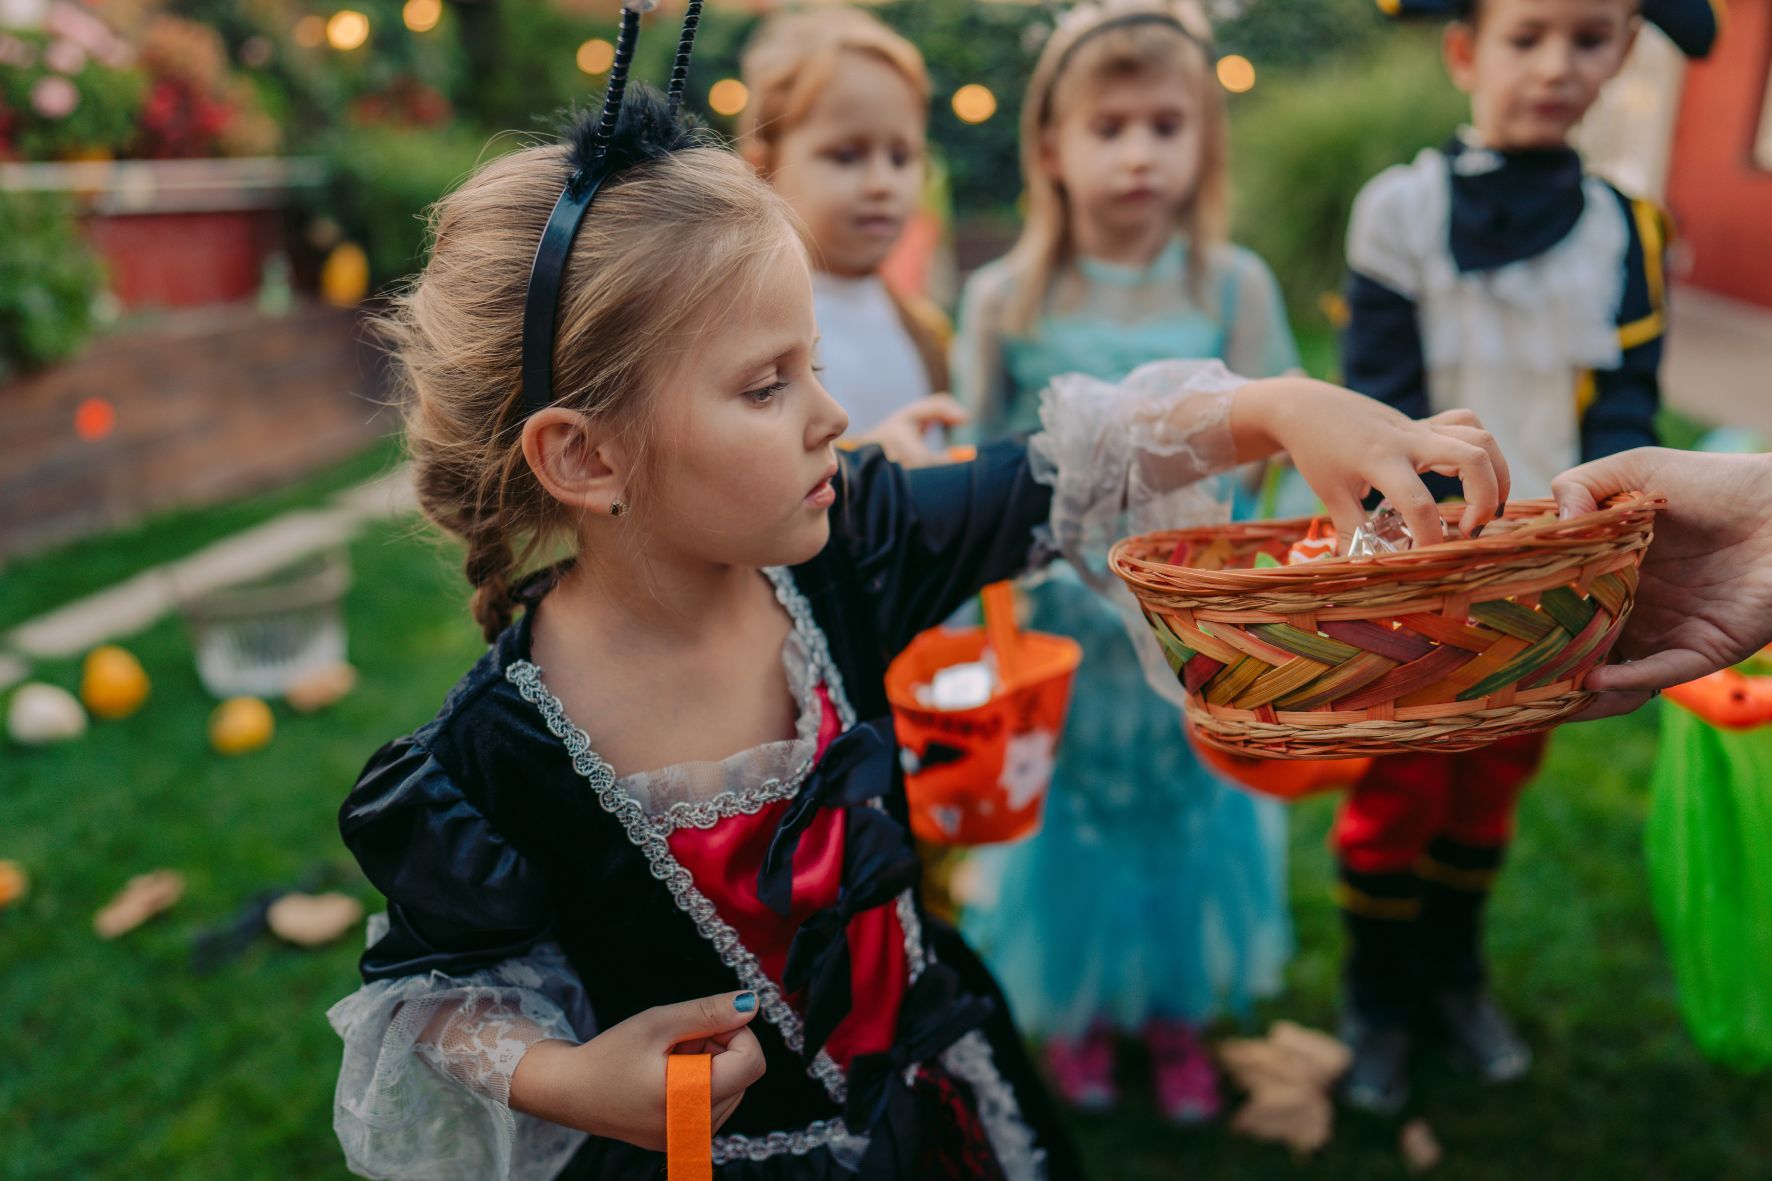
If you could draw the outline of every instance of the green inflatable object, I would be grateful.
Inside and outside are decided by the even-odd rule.
[[[1662,734],[1645,837],[1652,901],[1677,981],[1681,1013],[1694,1040],[1706,1057],[1746,1073],[1772,1069],[1772,725],[1746,731],[1723,731],[1671,703],[1662,709]]]

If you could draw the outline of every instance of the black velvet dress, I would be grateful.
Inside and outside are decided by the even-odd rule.
[[[605,1028],[649,1007],[742,988],[758,992],[762,1011],[753,1025],[769,1067],[715,1139],[720,1178],[886,1178],[1072,1176],[1078,1166],[987,970],[955,933],[923,912],[883,674],[890,660],[919,632],[942,621],[986,584],[1023,572],[1035,559],[1035,528],[1047,520],[1052,491],[1033,479],[1023,443],[987,446],[972,463],[905,473],[870,448],[845,457],[826,550],[800,568],[769,572],[815,667],[819,706],[817,754],[803,772],[650,813],[625,792],[531,663],[529,614],[508,629],[451,693],[436,719],[374,755],[340,813],[344,839],[388,902],[389,925],[361,959],[366,982],[438,972],[457,978],[556,943],[582,982],[597,1024]],[[660,1155],[593,1136],[571,1158],[560,1177],[651,1178],[663,1175]]]

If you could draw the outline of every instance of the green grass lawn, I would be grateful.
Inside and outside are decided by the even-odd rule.
[[[220,505],[161,514],[135,526],[84,540],[51,551],[8,560],[0,557],[0,631],[112,585],[148,567],[182,558],[200,547],[246,529],[290,509],[316,505],[330,495],[392,470],[399,460],[400,444],[392,437],[375,444],[353,458],[279,489],[232,500]]]
[[[131,720],[96,724],[87,739],[51,751],[0,750],[0,857],[21,860],[34,878],[30,897],[0,916],[0,1178],[270,1180],[345,1177],[329,1119],[339,1048],[322,1014],[355,984],[356,940],[316,953],[263,942],[207,977],[190,969],[192,936],[235,912],[254,892],[328,866],[372,908],[378,903],[337,839],[334,812],[364,759],[382,741],[424,722],[480,648],[453,563],[403,523],[379,527],[357,543],[348,625],[361,688],[328,713],[307,718],[278,709],[279,734],[266,750],[229,760],[208,753],[203,730],[211,703],[197,683],[183,630],[172,620],[129,642],[154,679],[152,700]],[[1484,1092],[1424,1062],[1414,1113],[1429,1117],[1446,1147],[1442,1178],[1772,1178],[1772,1087],[1711,1067],[1692,1050],[1676,1015],[1671,981],[1648,910],[1639,837],[1657,724],[1646,715],[1565,731],[1524,807],[1517,858],[1497,897],[1494,948],[1499,987],[1540,1054],[1536,1074],[1515,1089]],[[1392,1122],[1343,1117],[1331,1148],[1310,1162],[1212,1130],[1185,1132],[1162,1126],[1135,1084],[1125,1113],[1080,1121],[1079,1132],[1101,1178],[1402,1178]],[[1330,1025],[1340,936],[1326,895],[1328,800],[1294,812],[1294,895],[1300,946],[1287,997],[1262,1014]],[[91,935],[90,917],[129,876],[161,865],[184,870],[190,889],[176,910],[112,944]],[[72,687],[72,665],[39,672]]]

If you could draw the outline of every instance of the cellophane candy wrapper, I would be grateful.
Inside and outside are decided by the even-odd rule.
[[[1382,501],[1369,517],[1355,531],[1350,541],[1347,558],[1359,558],[1406,551],[1414,547],[1414,538],[1401,513],[1387,501]],[[1444,537],[1434,541],[1463,539],[1463,535],[1455,525],[1449,523],[1444,526]]]

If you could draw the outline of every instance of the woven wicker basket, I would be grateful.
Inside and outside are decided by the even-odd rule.
[[[1229,753],[1262,758],[1322,758],[1473,749],[1509,736],[1547,729],[1580,709],[1591,696],[1580,688],[1587,671],[1606,658],[1633,604],[1640,562],[1662,499],[1637,493],[1616,497],[1597,513],[1560,521],[1550,500],[1514,502],[1480,537],[1359,560],[1332,559],[1275,568],[1252,567],[1260,552],[1281,560],[1313,523],[1305,519],[1154,533],[1120,541],[1110,555],[1110,566],[1132,589],[1187,694],[1186,708],[1198,738]],[[1456,521],[1462,505],[1442,508],[1446,521]]]

